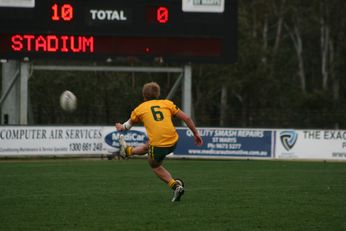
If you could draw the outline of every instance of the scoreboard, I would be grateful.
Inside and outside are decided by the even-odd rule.
[[[65,59],[83,59],[98,60],[115,59],[119,57],[155,58],[160,57],[165,61],[192,62],[233,63],[236,59],[237,47],[237,0],[10,0],[0,0],[0,59],[40,59],[44,58]]]

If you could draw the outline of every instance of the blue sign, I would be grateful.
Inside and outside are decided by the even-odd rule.
[[[125,136],[125,140],[128,145],[133,146],[137,146],[146,143],[148,140],[148,138],[144,132],[133,130],[128,130],[130,131],[125,131],[121,132],[115,131],[110,133],[105,136],[105,143],[114,148],[118,148],[120,147],[119,142],[119,138],[120,134],[123,134]]]
[[[214,128],[210,128],[198,129],[199,132],[203,139],[204,143],[201,147],[194,144],[194,138],[192,132],[186,128],[176,128],[180,138],[173,155],[207,156],[223,156],[246,157],[259,157],[268,158],[272,157],[273,143],[273,132],[268,130],[252,129],[236,129]]]

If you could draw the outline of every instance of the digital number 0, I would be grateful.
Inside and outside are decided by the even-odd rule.
[[[164,24],[168,22],[169,18],[169,13],[168,8],[164,7],[159,7],[157,10],[156,15],[156,19],[158,23]]]

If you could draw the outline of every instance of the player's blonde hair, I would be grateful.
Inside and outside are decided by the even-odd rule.
[[[155,82],[151,82],[144,84],[144,85],[142,89],[142,94],[145,100],[147,100],[158,99],[160,95],[160,86]]]

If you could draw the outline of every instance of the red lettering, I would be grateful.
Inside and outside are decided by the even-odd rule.
[[[46,51],[47,45],[45,38],[41,35],[37,37],[35,41],[35,51],[40,51],[38,50],[42,49],[42,51]]]
[[[57,36],[53,35],[48,35],[47,38],[47,51],[50,52],[55,52],[57,51],[59,46],[59,42]]]
[[[94,37],[88,37],[90,38],[83,37],[83,52],[87,52],[87,47],[89,47],[89,52],[93,53],[94,51]]]
[[[59,5],[55,4],[51,7],[53,11],[53,14],[51,18],[53,21],[58,21],[60,19],[58,15],[58,6]]]
[[[24,48],[23,47],[22,41],[23,39],[21,35],[14,35],[13,37],[12,35],[11,42],[12,40],[12,44],[11,46],[14,51],[20,51]]]
[[[68,36],[61,36],[62,46],[61,51],[64,52],[68,52],[67,44]]]
[[[56,4],[54,4],[51,8],[53,12],[51,18],[54,21],[62,21],[60,20],[67,21],[71,21],[73,18],[73,6],[72,6],[69,4],[65,4],[62,6],[61,7]]]
[[[64,21],[68,21],[72,20],[73,16],[73,7],[69,4],[64,4],[61,8],[61,15]]]
[[[32,41],[35,37],[34,35],[23,35],[23,37],[27,42],[27,50],[29,51],[33,50],[32,49],[31,45]]]
[[[71,48],[72,52],[77,53],[81,52],[81,38],[79,35],[77,39],[79,40],[78,41],[76,41],[76,37],[74,36],[70,36],[70,38]],[[76,43],[77,42],[77,46],[76,48]]]
[[[94,36],[85,37],[87,36],[75,36],[71,35],[71,36],[64,35],[60,36],[54,35],[34,35],[30,34],[18,35],[19,34],[11,36],[11,47],[13,51],[22,52],[49,52],[53,53],[60,52],[69,53],[67,52],[80,53],[94,53]]]
[[[168,22],[169,18],[169,13],[168,8],[164,7],[159,7],[157,10],[157,14],[156,16],[157,22],[164,24]]]

